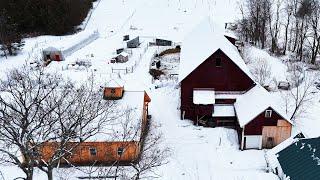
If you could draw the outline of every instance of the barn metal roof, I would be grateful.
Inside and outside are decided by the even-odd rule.
[[[290,180],[320,180],[320,137],[316,138],[308,139],[301,139],[294,143],[278,153],[278,160],[284,173],[285,173],[287,177],[290,177]]]

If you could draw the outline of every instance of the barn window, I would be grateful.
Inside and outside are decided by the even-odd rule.
[[[221,64],[221,58],[217,58],[216,57],[215,62],[216,67],[221,67],[222,62]]]
[[[267,118],[271,118],[272,114],[272,110],[266,110],[265,113],[265,117]]]
[[[125,147],[119,147],[117,151],[118,156],[121,156],[123,153],[125,149],[123,148]]]
[[[97,155],[97,151],[96,148],[89,148],[90,154],[92,156],[96,156]]]
[[[112,88],[111,91],[112,94],[115,94],[116,90],[115,92],[115,88]]]

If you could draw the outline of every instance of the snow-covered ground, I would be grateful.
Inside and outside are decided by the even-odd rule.
[[[169,180],[207,179],[244,180],[270,180],[277,179],[276,175],[266,172],[266,164],[263,151],[256,150],[240,151],[236,131],[223,128],[210,128],[196,127],[187,121],[181,121],[178,108],[179,104],[179,90],[177,84],[157,81],[156,84],[152,84],[151,77],[148,72],[151,60],[158,47],[148,47],[148,43],[156,37],[160,37],[172,40],[176,42],[181,42],[194,25],[198,24],[204,17],[211,16],[222,28],[225,22],[233,21],[238,15],[237,0],[120,0],[101,0],[88,21],[85,31],[99,30],[100,38],[67,57],[64,62],[53,62],[46,68],[53,72],[58,72],[74,80],[80,81],[85,80],[87,76],[93,73],[99,82],[103,85],[112,77],[112,69],[121,69],[130,68],[134,71],[127,74],[120,73],[121,78],[128,82],[133,82],[133,86],[145,89],[151,98],[150,111],[154,120],[160,124],[160,129],[164,135],[164,144],[172,149],[172,154],[169,163],[157,169],[160,179]],[[72,39],[73,35],[60,37],[52,36],[43,36],[26,39],[26,44],[23,50],[17,57],[0,58],[0,79],[9,70],[25,63],[29,63],[40,56],[41,49],[56,41],[68,43],[68,39]],[[132,37],[140,35],[142,43],[140,48],[134,49],[128,62],[121,64],[111,64],[110,59],[115,56],[115,50],[124,46],[122,38],[126,33]],[[17,168],[12,166],[6,167],[0,165],[0,170],[6,179],[13,179],[24,174]],[[79,59],[85,59],[92,63],[91,68],[70,68],[67,64],[72,64]],[[319,117],[319,112],[320,104],[318,99],[317,105],[311,108],[313,118]],[[69,179],[76,179],[78,174],[75,169],[66,169]],[[282,63],[274,58],[272,62],[272,67],[284,67]],[[45,175],[37,170],[34,179],[45,179]],[[281,68],[275,68],[271,73],[275,76],[282,72]],[[306,123],[311,127],[315,120]],[[163,88],[155,88],[156,85]],[[58,176],[59,172],[54,174]]]

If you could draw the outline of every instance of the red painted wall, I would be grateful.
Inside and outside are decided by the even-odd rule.
[[[181,82],[181,113],[186,110],[185,118],[195,120],[196,116],[194,111],[195,107],[193,103],[193,88],[213,88],[217,91],[245,91],[251,88],[255,84],[234,62],[220,50],[218,50],[200,65],[190,74]],[[220,67],[216,67],[215,60],[216,57],[220,57],[222,66]]]
[[[262,135],[262,130],[263,126],[276,126],[279,119],[283,119],[283,117],[282,117],[271,108],[268,108],[268,110],[273,110],[271,118],[266,118],[265,115],[265,111],[264,111],[255,118],[250,122],[246,125],[245,126],[245,130],[244,134],[247,135]]]
[[[224,36],[234,45],[235,45],[236,39],[233,38],[228,36]]]

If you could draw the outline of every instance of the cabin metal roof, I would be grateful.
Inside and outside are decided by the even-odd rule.
[[[301,139],[294,143],[278,153],[278,160],[284,173],[285,173],[287,177],[290,177],[290,180],[320,180],[320,137],[316,138],[308,139]]]

